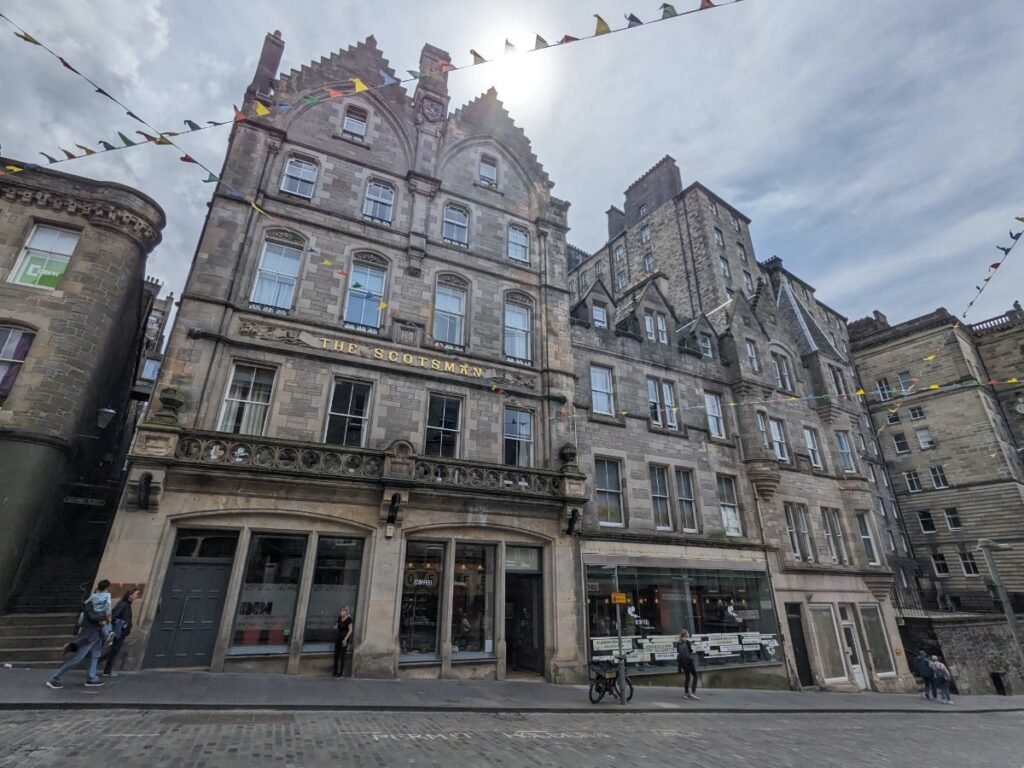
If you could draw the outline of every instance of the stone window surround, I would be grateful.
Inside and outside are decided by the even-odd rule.
[[[321,164],[319,160],[310,155],[297,152],[291,152],[285,157],[281,176],[280,191],[306,200],[312,200],[316,197],[321,179],[320,168]],[[286,189],[287,179],[295,177],[288,172],[293,161],[310,164],[314,170],[313,178],[309,183],[313,186],[309,195],[305,195],[300,192]]]
[[[327,391],[323,409],[324,414],[323,441],[326,445],[329,424],[331,417],[338,414],[332,412],[331,408],[336,384],[340,379],[355,384],[368,386],[369,392],[367,398],[366,412],[363,418],[363,427],[360,447],[365,447],[373,424],[375,395],[377,381],[370,378],[363,378],[351,375],[351,373],[358,373],[347,369],[342,373],[333,372]]]
[[[395,215],[400,202],[398,185],[392,180],[388,179],[381,175],[371,174],[366,179],[363,187],[361,215],[368,221],[388,227],[393,226],[395,219]],[[371,200],[369,193],[371,184],[376,184],[390,189],[392,193],[391,210],[391,216],[388,220],[370,215],[366,211],[367,205]]]
[[[224,433],[229,434],[247,435],[254,437],[273,437],[268,434],[268,426],[272,423],[275,404],[275,396],[279,391],[277,374],[281,368],[280,364],[244,357],[229,356],[228,365],[224,366],[224,379],[221,389],[222,394],[216,406],[217,412],[214,430],[220,432],[222,423],[227,409],[228,398],[234,378],[235,369],[239,366],[247,366],[258,369],[263,369],[271,371],[273,377],[270,394],[266,406],[266,412],[261,431],[257,434],[243,433]]]
[[[64,222],[53,222],[32,217],[30,226],[21,248],[10,272],[7,277],[7,283],[19,287],[52,291],[58,289],[43,285],[35,285],[19,281],[16,276],[22,269],[25,261],[28,256],[29,246],[41,226],[74,234],[77,239],[71,254],[67,255],[64,272],[61,277],[66,273],[83,234],[83,229],[69,226]]]
[[[431,343],[454,347],[464,352],[469,347],[468,341],[471,337],[471,330],[470,309],[472,305],[472,295],[470,282],[461,276],[450,272],[440,272],[435,275],[429,325]],[[437,311],[437,301],[438,289],[442,286],[462,291],[464,295],[464,302],[462,318],[462,331],[460,340],[456,342],[451,342],[435,339],[433,333]]]

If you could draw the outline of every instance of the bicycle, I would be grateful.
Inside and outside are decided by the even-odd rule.
[[[609,693],[614,697],[621,700],[621,696],[618,678],[618,669],[617,662],[612,663],[604,662],[594,662],[591,671],[593,676],[589,689],[589,697],[592,704],[597,704]],[[627,674],[625,678],[626,690],[626,702],[631,701],[635,689]]]

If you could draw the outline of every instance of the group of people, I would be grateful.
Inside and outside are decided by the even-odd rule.
[[[947,666],[934,654],[929,658],[925,651],[921,649],[914,661],[913,672],[923,680],[922,697],[926,699],[939,700],[940,695],[944,704],[952,704],[950,693],[951,674]]]
[[[132,604],[141,597],[141,591],[133,588],[126,591],[116,606],[113,606],[109,580],[104,579],[99,581],[95,590],[85,602],[80,613],[74,639],[64,649],[74,654],[48,678],[45,685],[56,690],[64,687],[62,679],[66,672],[78,666],[84,659],[89,658],[85,687],[98,687],[105,684],[98,674],[99,663],[105,652],[105,662],[102,675],[106,677],[116,677],[115,663],[132,628],[133,620]]]

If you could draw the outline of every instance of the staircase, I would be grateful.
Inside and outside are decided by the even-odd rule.
[[[0,617],[0,665],[9,663],[18,667],[53,667],[65,659],[63,648],[71,640],[78,614],[72,613],[15,613]]]

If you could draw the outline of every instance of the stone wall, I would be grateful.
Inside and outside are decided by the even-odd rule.
[[[1011,635],[1005,619],[1000,616],[989,619],[908,619],[901,632],[905,645],[907,659],[912,660],[920,650],[940,656],[951,670],[955,692],[962,694],[997,694],[992,673],[1005,673],[1014,695],[1024,695],[1024,665],[1019,654],[1015,652]]]

